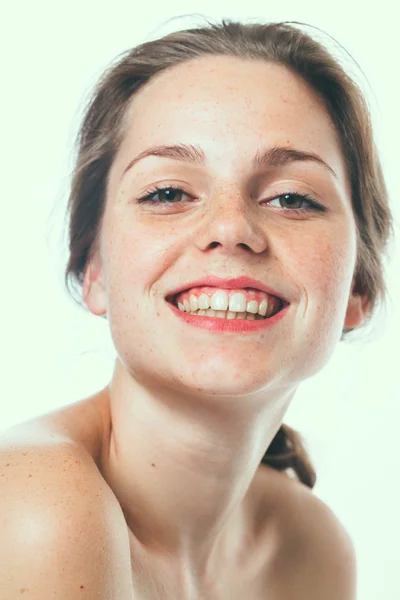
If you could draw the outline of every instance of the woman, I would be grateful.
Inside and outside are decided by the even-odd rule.
[[[70,257],[65,276],[76,280],[88,311],[108,320],[117,355],[112,381],[98,394],[9,431],[2,436],[2,463],[8,476],[2,503],[4,549],[0,553],[2,597],[13,598],[29,588],[29,600],[49,597],[104,599],[158,598],[354,600],[357,570],[351,540],[330,509],[311,493],[317,477],[298,434],[282,422],[299,384],[319,371],[349,332],[366,325],[386,291],[381,260],[393,225],[385,185],[372,134],[367,107],[357,86],[320,44],[291,24],[243,24],[225,21],[192,30],[178,32],[133,48],[105,73],[95,90],[79,133],[79,148],[69,204]],[[298,480],[283,475],[289,468]]]

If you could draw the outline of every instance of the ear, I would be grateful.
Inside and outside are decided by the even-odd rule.
[[[103,272],[100,255],[97,252],[89,261],[85,270],[82,292],[83,300],[91,313],[97,316],[101,316],[107,314],[106,294],[103,276]]]
[[[370,303],[367,296],[356,293],[355,277],[353,277],[352,286],[351,292],[349,298],[344,325],[347,328],[355,329],[361,325],[365,320],[369,312],[370,307]]]

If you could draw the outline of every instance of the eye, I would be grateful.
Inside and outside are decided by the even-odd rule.
[[[269,204],[274,201],[278,200],[281,205],[282,201],[284,203],[289,203],[288,209],[283,207],[285,212],[294,212],[299,213],[309,211],[318,211],[323,212],[327,209],[322,205],[314,200],[314,198],[308,194],[291,191],[289,191],[282,194],[275,196],[266,202]],[[298,204],[298,203],[302,204],[307,203],[308,206],[301,208],[297,206],[293,206],[293,204]]]
[[[144,196],[137,199],[138,203],[163,204],[171,204],[180,203],[179,199],[182,194],[187,196],[192,197],[187,194],[180,188],[172,186],[156,186],[146,191]],[[159,200],[152,198],[158,194],[159,196]]]

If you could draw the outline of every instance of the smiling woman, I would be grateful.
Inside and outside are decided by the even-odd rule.
[[[365,101],[359,89],[329,52],[293,23],[246,24],[226,21],[175,33],[128,50],[102,77],[93,93],[78,136],[78,153],[68,206],[70,255],[65,274],[91,313],[107,319],[117,355],[112,381],[99,393],[50,417],[43,416],[35,423],[35,448],[42,450],[52,435],[59,441],[47,453],[53,522],[67,519],[71,536],[52,534],[44,552],[55,548],[68,585],[58,581],[53,569],[51,582],[64,599],[75,597],[74,584],[83,598],[155,598],[260,599],[355,600],[355,570],[352,543],[332,512],[310,493],[317,478],[300,434],[282,422],[299,384],[319,371],[350,332],[365,326],[386,294],[382,260],[392,229],[392,217]],[[23,551],[8,524],[7,553],[0,561],[13,560],[3,597],[14,598],[21,585],[18,557]],[[36,562],[30,599],[44,598],[44,564]],[[27,429],[13,430],[13,464],[25,465],[22,454]],[[57,501],[57,486],[65,490],[85,488],[85,500]],[[34,497],[48,523],[49,499],[43,495],[43,475]],[[85,532],[79,548],[79,565],[69,540],[74,531]],[[23,476],[22,465],[9,483],[9,499]],[[10,447],[3,439],[3,455],[10,462]],[[1,504],[0,514],[11,514],[11,506]],[[19,526],[16,513],[6,522]],[[72,467],[58,468],[72,457]]]

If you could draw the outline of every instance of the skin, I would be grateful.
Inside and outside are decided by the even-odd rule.
[[[344,326],[357,328],[368,314],[368,301],[352,292],[356,256],[356,227],[351,205],[349,179],[335,129],[319,97],[301,80],[281,66],[229,57],[203,57],[160,73],[133,97],[126,117],[126,135],[110,171],[99,248],[86,269],[83,291],[84,302],[94,315],[107,315],[118,358],[108,390],[112,429],[108,442],[105,475],[121,504],[132,534],[134,559],[143,566],[143,577],[161,579],[165,586],[179,585],[189,592],[203,590],[244,543],[248,517],[247,494],[262,457],[281,424],[299,384],[319,371],[333,354]],[[248,275],[279,289],[292,302],[286,317],[270,329],[248,335],[209,332],[185,324],[172,313],[163,297],[179,285],[210,273],[228,277]],[[250,161],[259,148],[277,144],[312,152],[322,157],[337,174],[337,179],[322,166],[308,160],[254,172]],[[122,175],[134,156],[152,145],[177,143],[200,144],[208,160],[204,168],[161,157],[146,157]],[[183,202],[167,209],[134,202],[157,182],[184,187]],[[277,200],[266,203],[289,189],[310,194],[328,210],[293,215]]]

